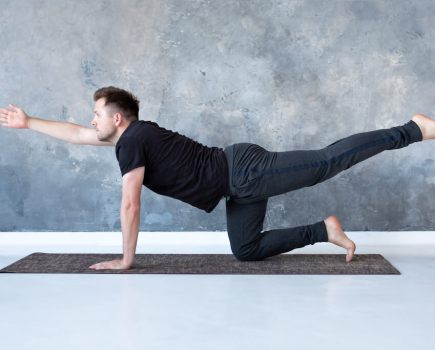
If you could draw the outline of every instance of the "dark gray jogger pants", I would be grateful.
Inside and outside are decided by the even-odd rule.
[[[259,145],[248,143],[238,143],[227,146],[224,151],[228,161],[229,172],[230,192],[226,197],[227,229],[233,254],[240,261],[260,260],[311,244],[328,241],[326,227],[323,220],[310,225],[281,229],[276,229],[262,232],[268,198],[273,196],[320,183],[332,177],[358,163],[385,150],[397,149],[405,147],[412,143],[423,140],[421,130],[415,122],[411,120],[403,125],[390,128],[358,133],[338,140],[322,149],[314,150],[299,150],[279,152],[268,151]]]

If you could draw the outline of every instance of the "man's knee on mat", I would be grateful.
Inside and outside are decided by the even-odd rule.
[[[235,256],[237,260],[242,261],[257,261],[264,260],[258,255],[257,250],[257,246],[253,247],[253,246],[248,247],[244,246],[246,247],[241,247],[237,249],[231,248],[232,250],[233,255]]]

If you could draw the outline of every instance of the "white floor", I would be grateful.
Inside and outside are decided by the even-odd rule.
[[[149,349],[153,350],[166,349],[322,349],[414,349],[431,348],[435,342],[435,246],[434,242],[435,232],[425,233],[402,232],[395,235],[389,232],[351,233],[347,233],[357,243],[357,253],[383,254],[402,274],[370,276],[362,275],[274,275],[150,275],[0,274],[0,348],[10,350],[67,349]],[[89,252],[120,253],[120,246],[112,245],[114,234],[105,241],[71,241],[71,235],[53,245],[59,235],[36,233],[36,239],[26,243],[19,239],[11,239],[11,234],[0,234],[0,269],[33,252]],[[202,234],[203,240],[182,239],[185,233],[177,233],[180,244],[165,242],[154,233],[141,234],[137,253],[231,253],[225,233]],[[344,251],[327,243],[320,243],[297,250],[292,253],[344,253]],[[370,237],[377,237],[381,245],[374,245]],[[16,233],[14,237],[27,235]]]

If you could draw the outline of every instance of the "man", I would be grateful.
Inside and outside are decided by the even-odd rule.
[[[281,229],[262,231],[268,198],[304,187],[315,185],[364,160],[386,150],[403,148],[412,143],[435,138],[435,120],[417,113],[405,125],[355,134],[341,139],[319,150],[299,150],[280,152],[269,151],[258,145],[250,143],[238,143],[222,148],[205,146],[179,133],[161,127],[155,122],[139,120],[139,101],[131,92],[109,85],[94,92],[94,118],[91,123],[94,129],[67,122],[51,121],[29,116],[21,109],[13,105],[0,109],[0,125],[9,128],[27,128],[75,144],[103,146],[114,146],[122,177],[121,225],[123,238],[123,258],[94,264],[91,269],[129,269],[133,266],[138,234],[142,184],[157,193],[175,198],[210,213],[222,198],[226,198],[227,229],[233,254],[240,261],[260,260],[317,242],[330,242],[346,249],[346,262],[352,261],[356,247],[354,242],[348,238],[336,216],[329,216],[323,220],[310,225]]]

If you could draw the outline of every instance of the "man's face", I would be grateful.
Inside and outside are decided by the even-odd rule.
[[[94,118],[91,123],[95,127],[96,131],[97,137],[100,141],[110,141],[116,133],[116,126],[113,119],[113,115],[116,113],[108,106],[104,106],[105,98],[100,98],[95,102],[94,113]]]

